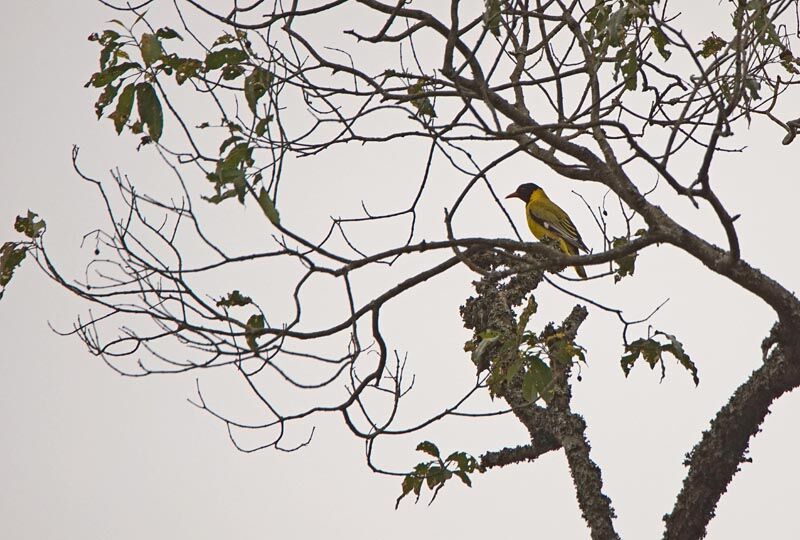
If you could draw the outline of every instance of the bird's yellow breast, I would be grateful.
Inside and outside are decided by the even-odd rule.
[[[538,240],[551,239],[556,241],[562,252],[569,254],[574,254],[578,252],[573,248],[558,234],[544,227],[533,219],[531,209],[537,206],[544,206],[551,209],[554,207],[560,210],[547,196],[540,187],[533,192],[526,206],[526,213],[527,223],[532,233]]]

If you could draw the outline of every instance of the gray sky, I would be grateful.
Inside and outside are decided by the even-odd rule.
[[[0,479],[0,537],[13,539],[258,538],[406,538],[413,534],[424,537],[505,538],[522,534],[545,538],[583,538],[586,534],[562,454],[476,476],[472,489],[449,484],[431,506],[406,500],[394,511],[400,480],[371,474],[363,461],[363,446],[344,429],[338,417],[320,418],[312,446],[292,454],[268,451],[244,455],[231,446],[223,425],[185,401],[194,396],[195,375],[122,378],[89,354],[77,339],[57,337],[47,326],[65,330],[88,308],[49,282],[28,263],[17,274],[0,305],[0,338],[4,353],[0,362]],[[615,305],[647,305],[631,312],[632,317],[670,297],[653,326],[677,334],[700,369],[699,388],[675,363],[667,365],[667,379],[638,365],[627,380],[619,367],[619,328],[613,318],[593,312],[577,340],[591,351],[580,383],[575,384],[574,409],[587,417],[594,458],[603,469],[605,488],[618,514],[617,528],[624,538],[653,538],[661,532],[661,516],[669,511],[686,471],[680,463],[726,398],[760,362],[760,343],[773,321],[772,313],[761,303],[671,249],[661,248],[641,256],[636,278],[616,286],[599,286],[591,290]],[[147,147],[137,154],[131,138],[115,137],[108,121],[96,122],[93,109],[96,92],[82,87],[96,67],[97,47],[85,38],[115,16],[94,2],[13,2],[0,20],[0,57],[5,70],[0,84],[2,196],[0,200],[0,243],[13,238],[13,218],[30,208],[48,220],[47,243],[68,275],[79,276],[94,245],[81,246],[81,236],[103,222],[94,192],[73,173],[69,160],[72,144],[80,145],[82,165],[100,178],[117,164],[133,177],[156,182],[168,173]],[[780,130],[757,122],[746,136],[747,152],[723,158],[714,170],[724,199],[737,214],[744,257],[791,288],[799,287],[796,249],[797,147],[782,147]],[[709,530],[709,538],[798,538],[795,510],[800,473],[793,464],[800,448],[796,426],[800,403],[797,394],[779,400],[751,447],[752,464],[744,464],[720,504]],[[422,374],[469,384],[474,369],[461,347],[466,338],[457,314],[473,278],[464,271],[455,279],[426,285],[424,308],[415,297],[400,300],[387,314],[387,324],[422,380],[420,392],[436,392],[439,382],[425,384]],[[381,457],[393,467],[409,468],[423,457],[413,449],[422,438],[435,439],[445,451],[462,449],[476,454],[526,442],[523,429],[513,419],[505,417],[477,424],[459,421],[392,444]],[[579,228],[590,231],[591,219],[567,186],[545,176],[540,183],[575,214]],[[236,407],[244,399],[224,375],[203,375],[219,405]],[[722,235],[710,216],[665,200],[665,205],[713,239]],[[283,219],[301,221],[316,212],[290,191],[281,210]],[[564,316],[572,305],[565,298],[543,291],[536,296],[553,320]],[[380,162],[380,153],[360,153],[361,164],[349,163],[348,175],[366,179]],[[493,178],[499,189],[513,190],[526,173],[512,170],[509,178]],[[331,161],[301,169],[299,175],[324,175]],[[422,308],[430,323],[418,324]]]

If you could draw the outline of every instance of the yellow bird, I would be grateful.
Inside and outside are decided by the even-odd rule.
[[[515,192],[505,198],[518,198],[526,202],[526,214],[528,226],[535,237],[540,240],[551,239],[557,241],[561,251],[569,255],[576,255],[581,251],[589,252],[575,226],[565,211],[547,197],[543,189],[534,183],[526,183],[520,185]],[[587,276],[582,266],[574,266],[575,270],[580,277],[585,279]]]

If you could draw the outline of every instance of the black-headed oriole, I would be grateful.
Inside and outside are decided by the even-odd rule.
[[[520,185],[514,193],[509,194],[506,198],[518,198],[526,202],[526,214],[528,226],[535,237],[540,240],[546,239],[554,239],[558,244],[561,251],[569,255],[576,255],[581,251],[589,252],[575,226],[566,212],[547,197],[543,189],[534,183],[525,183]],[[585,279],[587,277],[583,266],[574,266],[575,270],[580,277]]]

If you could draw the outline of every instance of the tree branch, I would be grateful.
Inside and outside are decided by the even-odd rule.
[[[671,540],[701,538],[705,536],[707,525],[714,516],[717,504],[733,477],[739,470],[739,465],[745,461],[750,439],[758,433],[772,403],[783,394],[800,386],[800,362],[796,334],[790,338],[792,345],[788,347],[779,343],[769,352],[763,365],[752,373],[748,380],[737,389],[730,400],[717,414],[708,430],[704,432],[700,441],[688,455],[685,464],[690,467],[672,512],[664,517],[666,525],[664,539]]]
[[[496,467],[501,467],[526,461],[533,461],[542,455],[551,451],[559,449],[560,445],[554,440],[550,440],[545,443],[535,445],[531,444],[512,448],[505,448],[501,450],[487,452],[480,457],[480,465],[485,469]]]

